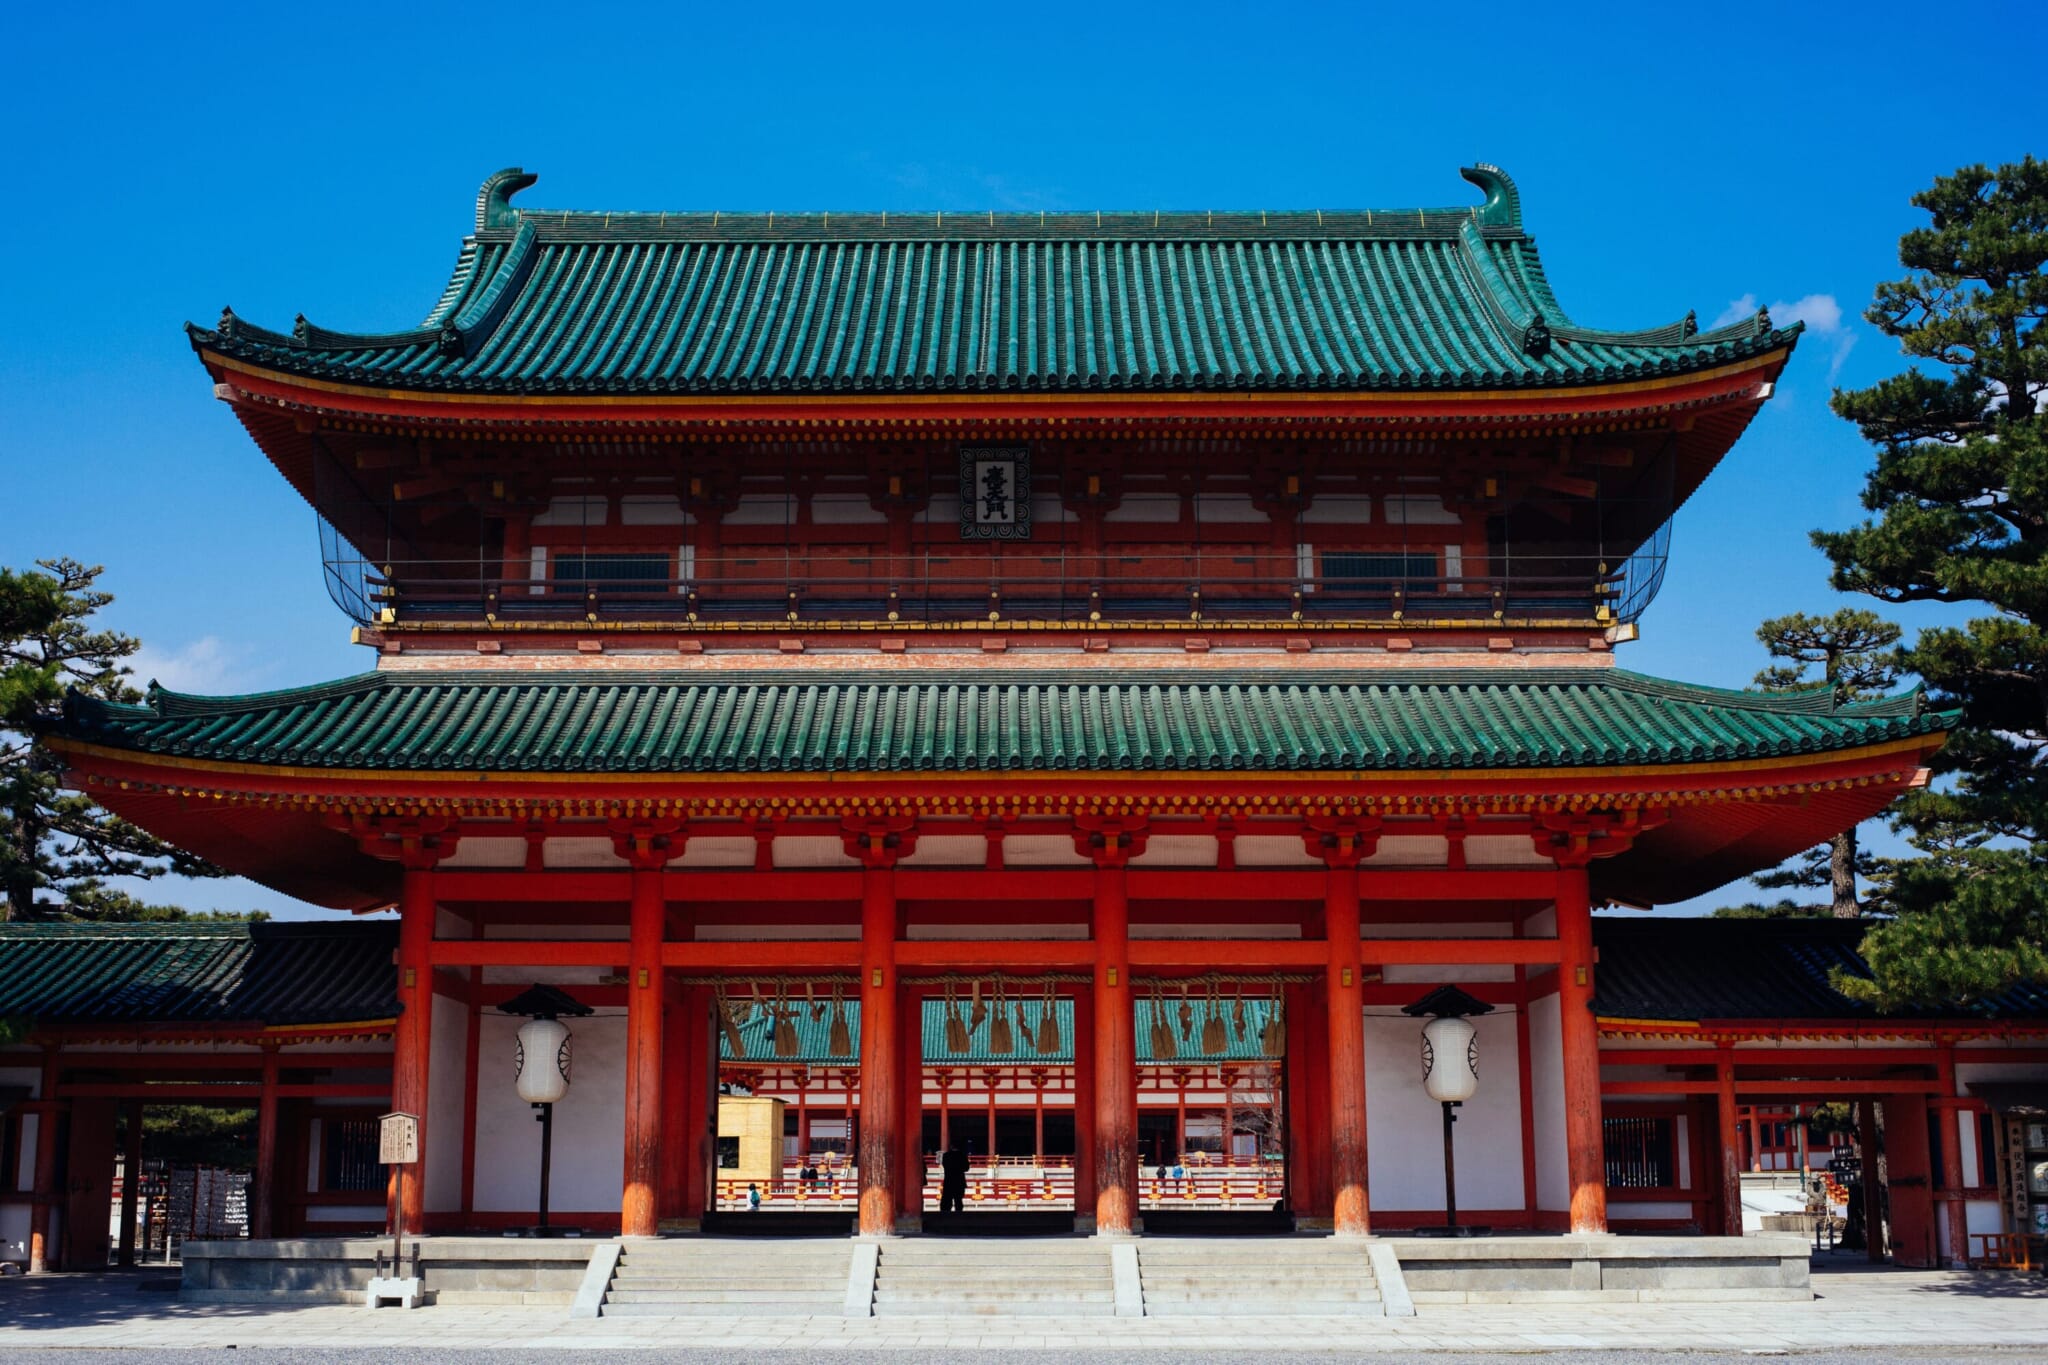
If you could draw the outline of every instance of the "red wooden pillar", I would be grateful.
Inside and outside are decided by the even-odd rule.
[[[1875,1265],[1886,1262],[1889,1256],[1879,1178],[1879,1153],[1876,1099],[1867,1096],[1858,1100],[1858,1143],[1861,1174],[1860,1189],[1865,1218],[1867,1260]]]
[[[1127,834],[1120,829],[1092,832],[1088,850],[1095,858],[1093,921],[1094,961],[1094,1120],[1095,1230],[1098,1235],[1130,1235],[1133,1231],[1137,1205],[1137,1131],[1134,1006],[1128,959]]]
[[[683,987],[679,1008],[683,1021],[679,1034],[683,1042],[677,1080],[682,1094],[677,1106],[679,1123],[672,1138],[681,1196],[679,1215],[686,1223],[699,1224],[710,1203],[712,1185],[711,1166],[715,1151],[712,1131],[717,1081],[716,1037],[711,1022],[712,999],[709,986]]]
[[[257,1139],[251,1217],[251,1237],[266,1240],[274,1235],[274,1223],[276,1168],[278,1054],[275,1045],[263,1048]]]
[[[1558,976],[1568,1172],[1571,1191],[1570,1230],[1575,1233],[1606,1232],[1605,1162],[1597,1020],[1593,1010],[1594,956],[1587,871],[1582,861],[1578,866],[1560,866],[1557,876],[1556,916],[1560,955]]]
[[[1286,1119],[1289,1137],[1287,1160],[1289,1206],[1301,1229],[1327,1227],[1330,1220],[1326,1139],[1328,1128],[1324,1091],[1328,1076],[1327,1057],[1320,1044],[1321,1030],[1315,1025],[1326,1009],[1318,986],[1286,985]]]
[[[479,997],[483,974],[481,967],[471,967],[468,976],[469,996],[466,1006],[466,1021],[460,1187],[459,1210],[466,1225],[475,1209],[475,1179],[480,1072],[482,1012]]]
[[[143,1107],[140,1102],[129,1102],[123,1106],[124,1121],[123,1184],[119,1226],[118,1263],[125,1268],[136,1264],[137,1215],[142,1177],[142,1134]]]
[[[38,1097],[32,1110],[37,1116],[35,1157],[32,1186],[28,1273],[38,1274],[50,1270],[50,1237],[54,1205],[58,1197],[57,1178],[59,1131],[64,1103],[55,1099],[59,1071],[56,1050],[46,1049]]]
[[[1719,1175],[1718,1187],[1721,1216],[1721,1234],[1741,1237],[1744,1231],[1741,1189],[1741,1150],[1737,1124],[1737,1101],[1732,1053],[1723,1048],[1716,1059],[1718,1139],[1717,1148]]]
[[[1886,1167],[1893,1262],[1902,1267],[1932,1269],[1939,1260],[1935,1225],[1927,1098],[1922,1094],[1891,1094],[1884,1096]]]
[[[1074,998],[1073,1021],[1073,1108],[1074,1138],[1072,1158],[1074,1202],[1077,1230],[1091,1230],[1093,1226],[1095,1096],[1094,1075],[1094,1006],[1092,993],[1077,992]]]
[[[662,1056],[665,980],[661,955],[667,927],[662,875],[672,852],[667,834],[640,829],[617,837],[618,851],[632,864],[629,921],[623,1189],[621,1204],[621,1236],[648,1237],[658,1235],[662,1140]]]
[[[901,1109],[898,1128],[900,1139],[897,1223],[898,1231],[914,1232],[921,1229],[926,1168],[923,1140],[923,1065],[922,1004],[915,989],[900,988],[898,1004]]]
[[[912,846],[907,822],[873,821],[847,825],[846,849],[863,862],[860,977],[860,1106],[858,1126],[859,1235],[884,1237],[895,1232],[902,1142],[899,1130],[902,1102],[900,1022],[895,946],[898,930],[895,861]]]
[[[1370,1232],[1368,1177],[1360,910],[1357,877],[1358,848],[1347,836],[1336,836],[1344,846],[1329,846],[1324,915],[1328,960],[1326,980],[1329,1072],[1328,1103],[1333,1229],[1338,1236],[1364,1236]]]
[[[393,1031],[392,1110],[415,1115],[419,1126],[419,1161],[409,1168],[393,1167],[396,1232],[415,1236],[423,1231],[423,1200],[428,1150],[427,1119],[433,980],[430,952],[435,936],[436,907],[432,867],[436,859],[431,849],[409,849],[404,864],[399,908],[398,977],[399,1017]]]
[[[1939,1130],[1939,1156],[1942,1175],[1940,1197],[1947,1211],[1946,1247],[1948,1263],[1953,1267],[1966,1268],[1968,1264],[1968,1231],[1959,1132],[1959,1107],[1955,1071],[1954,1044],[1948,1043],[1939,1048],[1937,1073],[1941,1089],[1934,1106]],[[1979,1153],[1980,1166],[1984,1164],[1984,1154]]]

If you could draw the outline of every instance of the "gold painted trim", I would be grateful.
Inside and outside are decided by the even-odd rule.
[[[1943,736],[1937,733],[1814,754],[1778,756],[1727,763],[1487,769],[1143,771],[1055,770],[939,772],[827,773],[769,771],[718,773],[565,773],[471,770],[364,769],[271,765],[183,758],[51,737],[44,742],[56,752],[190,772],[350,781],[602,785],[771,783],[830,786],[889,782],[944,783],[962,782],[1107,783],[1134,785],[1157,782],[1347,782],[1365,784],[1441,781],[1541,781],[1558,778],[1669,776],[1673,778],[1780,771],[1912,752],[1915,756],[1939,747]]]
[[[1542,389],[1403,391],[1128,392],[953,394],[813,394],[778,396],[717,396],[653,395],[624,397],[597,395],[483,395],[380,388],[310,379],[233,359],[209,349],[201,349],[202,360],[230,371],[319,392],[433,405],[583,408],[634,407],[714,408],[859,406],[881,409],[934,403],[946,406],[1045,405],[1077,402],[1111,404],[1147,403],[1296,402],[1319,405],[1344,403],[1507,402],[1647,393],[1707,381],[1783,362],[1790,354],[1790,346],[1710,369],[1617,384]]]

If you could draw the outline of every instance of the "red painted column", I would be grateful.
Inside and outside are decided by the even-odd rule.
[[[263,1051],[258,1120],[257,1148],[252,1182],[251,1237],[261,1239],[273,1237],[274,1222],[276,1165],[278,1057],[275,1046],[266,1046]]]
[[[621,1236],[652,1237],[659,1233],[659,1192],[662,1169],[662,1047],[666,988],[661,955],[667,927],[662,875],[670,856],[670,841],[663,835],[639,831],[619,838],[620,852],[632,865],[629,921],[623,1189],[621,1205]]]
[[[1723,1236],[1743,1236],[1743,1220],[1741,1190],[1741,1150],[1737,1124],[1737,1101],[1732,1053],[1723,1048],[1716,1061],[1717,1092],[1719,1192]]]
[[[432,968],[429,956],[435,933],[436,904],[430,850],[405,860],[399,906],[400,928],[397,953],[399,1017],[393,1031],[392,1111],[415,1115],[419,1121],[419,1162],[408,1168],[394,1168],[397,1231],[404,1236],[423,1232],[423,1199],[428,1149],[427,1115],[433,993]]]
[[[464,1073],[464,1092],[459,1209],[466,1223],[475,1208],[475,1172],[477,1149],[477,1122],[479,1097],[482,1014],[477,994],[483,980],[482,968],[473,966],[468,973],[470,996],[467,1002]]]
[[[1354,846],[1347,858],[1340,850],[1330,850],[1324,910],[1328,963],[1326,980],[1329,1072],[1328,1105],[1333,1228],[1338,1236],[1366,1236],[1370,1230],[1368,1176],[1360,909]]]
[[[1134,1012],[1128,960],[1128,911],[1125,834],[1111,832],[1098,835],[1094,892],[1094,1120],[1095,1230],[1098,1235],[1130,1235],[1134,1230],[1137,1202],[1137,1129]]]
[[[1883,1199],[1879,1179],[1878,1131],[1876,1101],[1874,1097],[1864,1096],[1857,1101],[1858,1123],[1858,1149],[1862,1174],[1860,1183],[1865,1219],[1867,1259],[1871,1264],[1883,1264],[1889,1257],[1883,1214]]]
[[[1939,1134],[1939,1153],[1942,1175],[1940,1198],[1947,1211],[1948,1223],[1946,1240],[1948,1264],[1965,1269],[1968,1264],[1967,1212],[1963,1192],[1966,1184],[1962,1172],[1954,1045],[1948,1042],[1939,1048],[1937,1073],[1941,1089],[1934,1104]]]
[[[59,1131],[64,1103],[55,1099],[59,1070],[55,1049],[47,1049],[38,1096],[33,1112],[37,1115],[36,1144],[33,1177],[28,1273],[39,1274],[50,1270],[50,1235],[53,1210],[60,1193],[57,1188],[57,1174]]]
[[[679,1214],[687,1223],[699,1224],[710,1202],[711,1170],[714,1148],[712,1130],[717,1079],[716,1037],[711,1022],[712,999],[709,986],[683,987],[679,1009],[684,1020],[682,1031],[684,1064],[678,1068],[678,1083],[681,1089],[680,1122],[674,1138],[680,1172],[682,1200]]]
[[[861,976],[860,1104],[858,1133],[859,1233],[863,1236],[891,1236],[895,1230],[900,1070],[894,945],[898,926],[893,860],[871,860],[863,875]]]
[[[135,1265],[137,1258],[137,1220],[141,1179],[142,1151],[142,1106],[140,1102],[131,1102],[124,1105],[123,1192],[119,1215],[118,1264],[126,1268]]]
[[[1571,1196],[1570,1229],[1575,1233],[1606,1232],[1605,1160],[1597,1021],[1592,1004],[1594,989],[1594,954],[1587,870],[1581,866],[1561,866],[1557,875],[1556,916],[1560,955],[1559,965],[1561,1044],[1566,1111],[1566,1145]]]
[[[1074,998],[1073,1021],[1073,1104],[1074,1138],[1072,1159],[1074,1200],[1077,1230],[1092,1230],[1094,1214],[1094,1136],[1095,1126],[1094,1005],[1092,992],[1084,993],[1077,991]]]
[[[922,1002],[915,989],[900,988],[898,1003],[901,1110],[899,1118],[900,1153],[898,1189],[897,1230],[909,1232],[921,1229],[926,1164],[923,1143],[923,1071]]]
[[[1289,1207],[1301,1229],[1328,1227],[1330,1218],[1326,1153],[1327,1115],[1322,1093],[1328,1074],[1326,1057],[1319,1044],[1321,1031],[1317,1024],[1326,1010],[1318,989],[1308,984],[1283,985],[1286,1002],[1286,1117],[1288,1134],[1287,1169]]]

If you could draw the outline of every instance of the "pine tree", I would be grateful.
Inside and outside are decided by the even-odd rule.
[[[38,891],[58,892],[72,917],[92,917],[94,911],[122,907],[99,883],[104,877],[223,876],[223,870],[166,843],[103,809],[85,795],[62,789],[62,761],[38,740],[37,724],[55,715],[66,687],[109,701],[137,701],[141,695],[129,684],[126,662],[140,648],[137,639],[93,626],[92,617],[114,599],[94,586],[103,569],[66,559],[38,561],[40,571],[0,571],[0,760],[0,919],[23,919],[38,913]]]
[[[1783,661],[1757,673],[1754,686],[1770,692],[1808,692],[1826,689],[1837,706],[1885,694],[1900,678],[1896,647],[1902,633],[1898,626],[1865,609],[1845,608],[1823,618],[1798,613],[1766,620],[1756,632],[1770,657]],[[1761,889],[1829,889],[1831,915],[1840,918],[1859,917],[1858,878],[1872,873],[1872,860],[1860,850],[1857,830],[1853,826],[1784,867],[1752,878]]]
[[[1918,364],[1867,389],[1835,393],[1833,410],[1856,424],[1877,455],[1862,498],[1872,517],[1853,529],[1813,535],[1832,563],[1834,586],[1887,601],[1969,604],[1990,610],[1964,624],[1924,630],[1900,659],[1927,682],[1933,705],[1960,709],[1963,721],[1934,763],[1944,780],[1903,800],[1898,817],[1918,837],[1959,831],[2010,841],[1954,840],[1916,865],[1893,868],[1884,900],[1899,918],[1872,930],[1864,949],[1877,979],[1846,985],[1885,1005],[1976,999],[2048,969],[2042,945],[2048,884],[2048,430],[2040,407],[2048,384],[2048,164],[2029,158],[1994,169],[1967,166],[1913,198],[1932,221],[1900,239],[1905,278],[1880,285],[1866,318]]]

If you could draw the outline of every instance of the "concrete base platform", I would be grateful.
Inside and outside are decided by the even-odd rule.
[[[1811,1300],[1809,1245],[1802,1237],[1769,1234],[1745,1237],[1661,1236],[1510,1236],[1461,1239],[1385,1238],[1397,1259],[1415,1304],[1627,1302],[1746,1302]]]
[[[361,1304],[374,1275],[376,1254],[391,1250],[389,1238],[187,1242],[184,1246],[180,1299],[188,1303]],[[404,1242],[408,1255],[416,1242],[420,1250],[425,1303],[491,1306],[561,1306],[565,1311],[574,1300],[594,1249],[604,1238],[544,1239],[465,1237],[422,1237]]]

